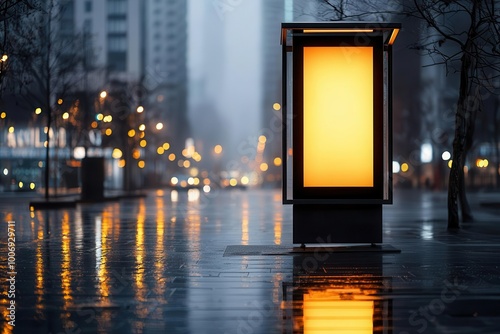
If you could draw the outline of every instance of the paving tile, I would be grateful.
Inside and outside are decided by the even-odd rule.
[[[9,277],[7,267],[7,220],[16,220],[16,328],[0,322],[0,333],[293,333],[308,333],[311,324],[305,322],[304,312],[310,312],[312,302],[325,312],[324,325],[352,306],[348,301],[362,301],[374,308],[370,317],[378,333],[500,333],[500,258],[497,254],[500,246],[500,210],[482,207],[481,203],[499,201],[498,193],[477,193],[469,196],[477,220],[452,233],[446,229],[446,193],[396,190],[394,205],[384,206],[384,242],[402,250],[399,254],[310,253],[306,254],[259,254],[224,256],[228,246],[268,246],[270,250],[292,248],[292,207],[281,205],[279,190],[221,191],[213,198],[203,197],[191,203],[185,193],[180,193],[178,202],[173,203],[167,190],[162,197],[151,191],[147,197],[110,202],[78,205],[74,208],[29,212],[29,197],[0,194],[0,217],[4,231],[0,235],[0,278],[3,282]],[[7,319],[9,301],[6,285],[2,285],[0,302],[3,318]]]

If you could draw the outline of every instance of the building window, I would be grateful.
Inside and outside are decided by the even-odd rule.
[[[91,34],[92,28],[92,20],[90,19],[85,19],[83,25],[83,30],[86,35],[87,35]]]
[[[89,0],[85,2],[85,12],[88,13],[92,11],[92,1]]]
[[[110,52],[113,51],[126,51],[127,49],[127,41],[126,34],[122,33],[124,34],[112,34],[108,35],[108,49]]]
[[[107,4],[108,6],[108,14],[117,14],[126,15],[127,11],[127,0],[108,0]]]
[[[107,25],[108,33],[125,33],[127,29],[126,21],[124,19],[112,17],[108,19]]]
[[[127,56],[125,51],[109,51],[108,54],[108,66],[110,71],[118,71],[122,72],[126,71]]]

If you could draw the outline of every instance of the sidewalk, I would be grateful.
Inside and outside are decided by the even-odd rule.
[[[30,210],[49,209],[76,208],[76,205],[80,203],[94,203],[110,201],[118,201],[127,198],[140,198],[146,196],[146,192],[137,190],[137,191],[107,190],[104,193],[102,198],[90,198],[82,199],[79,189],[71,189],[70,191],[56,192],[52,192],[47,200],[42,193],[32,193],[32,196],[24,195],[27,197],[31,197],[29,204]],[[17,197],[16,193],[13,197]]]
[[[221,191],[210,193],[182,192],[172,195],[170,190],[149,192],[147,197],[96,203],[78,203],[74,209],[28,211],[29,197],[4,198],[0,202],[0,216],[3,222],[15,221],[15,292],[15,330],[4,321],[1,333],[274,333],[319,333],[315,329],[330,333],[337,327],[344,334],[350,328],[365,329],[367,333],[500,333],[500,210],[482,207],[480,203],[499,201],[498,193],[470,193],[470,201],[477,222],[465,224],[459,231],[449,232],[446,228],[446,193],[395,190],[395,205],[384,206],[384,243],[400,249],[400,253],[291,253],[292,207],[282,205],[279,191],[250,190],[246,191]],[[7,233],[1,233],[1,280],[7,280]],[[6,283],[0,298],[1,312],[6,320],[9,314]]]

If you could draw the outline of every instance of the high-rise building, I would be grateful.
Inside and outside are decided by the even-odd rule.
[[[109,79],[124,82],[139,82],[143,72],[143,37],[145,32],[143,28],[144,16],[144,5],[142,0],[106,0],[102,1],[92,0],[64,0],[68,2],[74,2],[74,17],[75,31],[84,34],[83,48],[89,56],[87,60],[87,66],[106,72]]]
[[[144,26],[146,33],[145,38],[144,75],[144,85],[150,95],[148,101],[150,112],[166,122],[166,130],[170,138],[175,139],[174,145],[181,149],[189,135],[189,127],[187,113],[187,86],[188,82],[187,67],[187,0],[171,0],[167,1],[147,0],[146,5]]]
[[[270,167],[265,180],[270,183],[279,181],[280,170],[279,163],[275,164],[275,158],[281,156],[281,142],[280,121],[281,115],[281,55],[280,34],[281,24],[285,18],[285,0],[271,0],[262,2],[262,34],[263,70],[262,81],[263,93],[262,97],[263,101],[262,110],[262,134],[266,136],[266,147],[264,153],[264,160]]]
[[[180,148],[188,136],[187,101],[187,2],[183,0],[160,1],[156,0],[64,0],[72,5],[67,7],[73,9],[74,31],[83,33],[83,49],[87,54],[85,65],[89,74],[89,85],[110,88],[117,83],[134,88],[133,94],[137,105],[145,105],[149,118],[163,123],[171,141]]]
[[[183,0],[160,1],[156,0],[107,0],[103,1],[91,0],[63,0],[72,3],[70,7],[74,8],[74,22],[76,29],[84,34],[84,47],[89,56],[86,62],[88,68],[99,69],[99,73],[105,72],[107,84],[112,81],[138,85],[142,94],[140,102],[151,107],[151,113],[167,119],[169,129],[177,137],[188,137],[187,115],[187,2]]]
[[[202,168],[217,170],[223,166],[223,154],[214,154],[214,146],[228,142],[226,131],[214,131],[214,129],[223,128],[224,121],[223,117],[225,100],[219,98],[225,77],[225,66],[227,62],[226,52],[227,44],[225,30],[225,22],[217,13],[213,3],[202,0],[189,0],[189,116],[191,129],[197,150],[203,155]]]
[[[262,2],[262,15],[263,19],[262,30],[263,73],[262,80],[263,94],[262,117],[262,133],[267,137],[266,146],[264,153],[264,160],[270,167],[264,180],[268,184],[272,183],[279,184],[281,172],[280,160],[275,158],[282,157],[280,124],[281,116],[281,87],[282,83],[281,79],[282,65],[281,57],[280,32],[282,22],[291,22],[295,20],[305,21],[317,18],[318,5],[314,2],[308,2],[301,0],[270,0]]]

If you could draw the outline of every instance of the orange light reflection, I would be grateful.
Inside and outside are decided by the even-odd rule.
[[[62,259],[61,266],[61,282],[62,296],[64,301],[62,311],[60,315],[61,321],[66,322],[70,321],[71,313],[67,311],[70,307],[72,303],[73,298],[71,285],[72,281],[71,262],[70,243],[71,238],[70,237],[69,213],[66,210],[63,214],[61,228],[62,229],[61,244]]]
[[[144,284],[144,258],[145,254],[144,239],[144,225],[146,217],[146,206],[143,198],[139,203],[139,209],[137,214],[136,237],[136,248],[135,257],[136,261],[135,268],[135,298],[138,302],[135,313],[137,317],[142,319],[147,316],[149,312],[144,305],[146,298],[146,290]],[[142,332],[144,323],[138,321],[136,330]]]
[[[249,206],[248,201],[245,200],[242,205],[242,221],[241,225],[242,231],[241,244],[244,245],[248,245],[249,237]]]
[[[274,215],[274,242],[276,245],[280,245],[281,244],[282,232],[282,212],[279,210],[277,210]]]
[[[357,334],[373,334],[374,300],[356,300],[355,295],[353,299],[346,300],[342,299],[338,291],[332,290],[318,291],[312,290],[308,293],[304,294],[303,304],[304,326],[304,334],[328,333]]]
[[[102,217],[99,226],[100,230],[98,234],[100,238],[100,258],[98,264],[98,268],[99,289],[102,296],[108,297],[110,288],[108,283],[109,281],[109,273],[107,264],[108,260],[109,247],[108,242],[110,238],[110,232],[112,224],[112,213],[107,209],[102,212]]]
[[[164,265],[167,260],[167,255],[165,252],[164,244],[165,222],[164,201],[163,197],[156,197],[156,238],[154,274],[155,282],[154,292],[157,303],[163,304],[166,302],[165,295],[166,284],[165,269]],[[163,308],[158,307],[152,315],[151,315],[153,319],[162,319],[163,313]]]
[[[42,316],[42,312],[44,308],[43,300],[44,290],[44,269],[43,248],[42,250],[43,244],[44,234],[43,225],[39,223],[38,228],[37,234],[36,259],[35,267],[36,277],[35,285],[36,305],[36,312],[38,316]],[[38,220],[39,222],[42,220]]]

